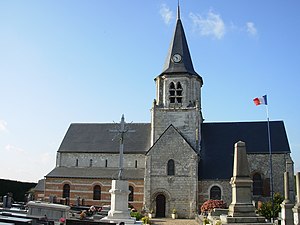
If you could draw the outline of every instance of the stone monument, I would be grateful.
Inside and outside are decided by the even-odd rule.
[[[118,180],[112,180],[112,187],[109,192],[111,193],[111,209],[108,213],[108,216],[103,218],[101,221],[127,225],[128,224],[141,224],[136,222],[136,219],[130,216],[130,212],[128,208],[128,198],[129,190],[128,181],[124,180],[123,171],[124,173],[123,161],[124,139],[124,134],[128,132],[135,132],[134,130],[130,130],[125,127],[125,123],[124,114],[122,116],[119,128],[115,130],[111,130],[109,131],[117,133],[120,138],[120,150],[119,165]]]
[[[286,172],[284,174],[284,196],[285,198],[281,205],[281,215],[282,219],[281,224],[284,225],[293,225],[293,213],[292,211],[293,205],[289,199],[289,174],[290,173]]]
[[[300,172],[297,172],[296,175],[296,201],[295,205],[292,210],[293,210],[294,216],[294,224],[296,225],[300,225]]]
[[[267,224],[264,217],[257,216],[255,212],[255,208],[252,203],[252,194],[251,190],[252,182],[250,175],[248,163],[245,142],[240,141],[235,144],[234,153],[234,159],[233,176],[231,179],[230,183],[232,187],[232,201],[229,207],[228,215],[221,215],[220,217],[222,224]]]

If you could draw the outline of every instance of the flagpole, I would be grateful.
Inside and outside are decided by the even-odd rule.
[[[274,219],[274,191],[273,176],[272,159],[272,150],[271,143],[270,126],[269,115],[268,104],[264,105],[266,106],[267,122],[268,132],[268,142],[269,154],[269,158],[270,176],[270,185],[272,208],[272,215],[271,219]]]

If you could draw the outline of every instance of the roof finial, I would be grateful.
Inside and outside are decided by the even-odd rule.
[[[177,14],[177,20],[181,19],[180,18],[180,7],[179,0],[178,1]]]

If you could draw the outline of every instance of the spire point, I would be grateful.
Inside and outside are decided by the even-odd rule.
[[[180,18],[180,3],[179,5],[180,1],[178,0],[177,13],[177,20],[181,19]]]

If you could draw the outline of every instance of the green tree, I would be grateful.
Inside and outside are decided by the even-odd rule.
[[[278,214],[281,210],[281,206],[279,205],[283,202],[284,198],[278,193],[275,193],[273,203],[274,201],[274,205],[272,208],[272,201],[264,202],[258,212],[259,212],[260,215],[265,217],[265,218],[269,219],[278,217]],[[274,212],[273,210],[274,208]]]

